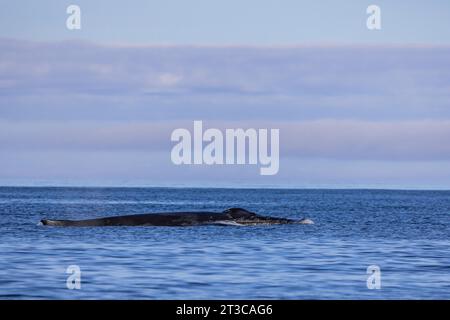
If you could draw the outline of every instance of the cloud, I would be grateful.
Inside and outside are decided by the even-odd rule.
[[[450,117],[450,68],[450,47],[334,46],[277,47],[127,46],[107,46],[84,42],[28,42],[2,39],[0,43],[0,118],[46,120],[55,119],[114,120],[129,119],[164,120],[201,118],[214,120],[227,119],[293,119],[298,120],[326,118],[380,120],[394,120]]]
[[[204,121],[204,128],[218,128],[222,130],[229,128],[269,128],[280,129],[280,139],[281,157],[286,157],[349,160],[419,161],[435,161],[450,160],[450,145],[442,142],[450,140],[450,120],[434,120],[391,122],[376,122],[349,120],[314,120],[316,121],[284,122],[242,122]],[[174,144],[170,139],[172,131],[178,128],[186,128],[192,132],[194,123],[185,121],[154,122],[100,123],[91,122],[45,123],[19,122],[13,124],[0,121],[0,149],[5,151],[26,150],[94,151],[99,150],[121,152],[165,152],[169,154]]]
[[[443,183],[450,170],[450,106],[450,48],[427,46],[317,46],[281,47],[135,46],[101,45],[84,42],[34,42],[0,39],[0,182],[6,179],[78,179],[153,179],[160,181],[204,181],[211,177],[228,181],[243,179],[254,183],[339,183],[366,183],[376,182],[397,183]],[[205,127],[232,128],[280,128],[281,154],[280,175],[262,180],[256,169],[235,167],[179,168],[170,164],[170,133],[177,128],[191,128],[193,120],[203,120]]]
[[[291,123],[285,126],[283,132],[285,139],[283,140],[286,154],[298,157],[306,157],[330,159],[343,159],[405,161],[432,160],[450,160],[450,146],[442,142],[450,139],[450,120],[393,121],[376,122],[348,120],[318,120],[309,122]]]
[[[161,84],[165,86],[172,86],[176,85],[182,80],[182,76],[174,74],[168,73],[164,73],[159,76],[160,85]]]
[[[0,159],[1,168],[0,185],[67,185],[164,186],[241,187],[250,186],[291,187],[355,187],[410,188],[449,188],[450,161],[411,161],[407,162],[393,161],[345,160],[321,159],[301,159],[294,157],[281,159],[279,174],[272,176],[260,176],[258,165],[236,166],[173,166],[167,153],[153,152],[148,153],[107,151],[103,150],[84,152],[78,150],[72,151],[63,151],[33,150],[32,151],[5,152]]]

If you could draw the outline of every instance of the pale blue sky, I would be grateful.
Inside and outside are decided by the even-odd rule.
[[[228,0],[224,1],[212,0],[136,0],[127,2],[111,0],[43,0],[39,1],[29,0],[7,1],[2,0],[0,14],[0,37],[7,37],[38,40],[55,40],[81,38],[98,42],[195,44],[265,44],[340,43],[428,43],[436,44],[450,43],[450,0],[370,0],[350,0],[340,1],[334,0],[310,1],[294,0]],[[82,12],[82,30],[70,31],[65,28],[66,8],[70,4],[80,5]],[[382,31],[369,31],[366,27],[366,7],[371,4],[380,5],[382,12]]]
[[[49,185],[151,185],[348,187],[450,188],[450,99],[450,1],[322,1],[320,6],[314,1],[194,1],[134,1],[134,5],[110,1],[2,1],[0,15],[0,185],[44,184]],[[258,166],[174,166],[170,160],[170,131],[182,127],[190,129],[194,120],[203,120],[205,127],[230,128],[280,128],[280,170],[277,176],[260,176]],[[65,8],[72,2],[82,7],[82,31],[68,31],[65,27]],[[367,31],[365,9],[369,3],[379,4],[382,10],[382,31]]]

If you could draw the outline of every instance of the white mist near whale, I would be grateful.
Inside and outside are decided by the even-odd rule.
[[[193,134],[188,130],[184,128],[175,129],[172,133],[171,137],[171,141],[178,142],[172,149],[171,154],[171,159],[173,163],[177,165],[186,164],[226,165],[235,164],[248,164],[255,165],[260,164],[260,175],[274,175],[278,173],[279,169],[279,129],[270,129],[270,141],[269,138],[268,129],[258,129],[250,128],[245,130],[241,128],[233,129],[225,129],[225,135],[221,130],[214,128],[210,128],[204,131],[202,121],[194,121],[193,130]]]

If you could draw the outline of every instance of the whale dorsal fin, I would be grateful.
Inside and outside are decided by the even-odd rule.
[[[251,216],[255,216],[256,214],[247,210],[240,208],[230,208],[223,211],[223,213],[224,213],[235,219],[238,218]]]

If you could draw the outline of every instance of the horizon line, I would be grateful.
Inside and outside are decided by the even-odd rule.
[[[437,48],[446,49],[450,49],[450,43],[407,42],[403,43],[395,42],[385,42],[381,43],[365,42],[342,42],[324,41],[296,43],[272,43],[268,44],[262,43],[225,43],[221,44],[217,43],[182,43],[160,42],[150,42],[146,43],[142,42],[95,41],[90,39],[76,38],[72,39],[68,38],[54,39],[34,39],[7,37],[0,37],[0,41],[13,41],[37,44],[62,44],[69,43],[95,45],[100,47],[121,48],[184,48],[237,49],[296,49],[319,48],[374,48],[388,48],[433,49]]]
[[[413,187],[403,186],[372,186],[366,185],[344,186],[296,186],[254,185],[247,185],[239,186],[235,185],[217,186],[195,185],[182,185],[178,184],[168,185],[138,185],[99,184],[86,185],[78,184],[28,184],[0,184],[0,188],[60,188],[99,189],[103,188],[118,189],[255,189],[278,190],[359,190],[394,191],[450,191],[450,187],[428,187],[424,186],[420,187],[412,186]]]

